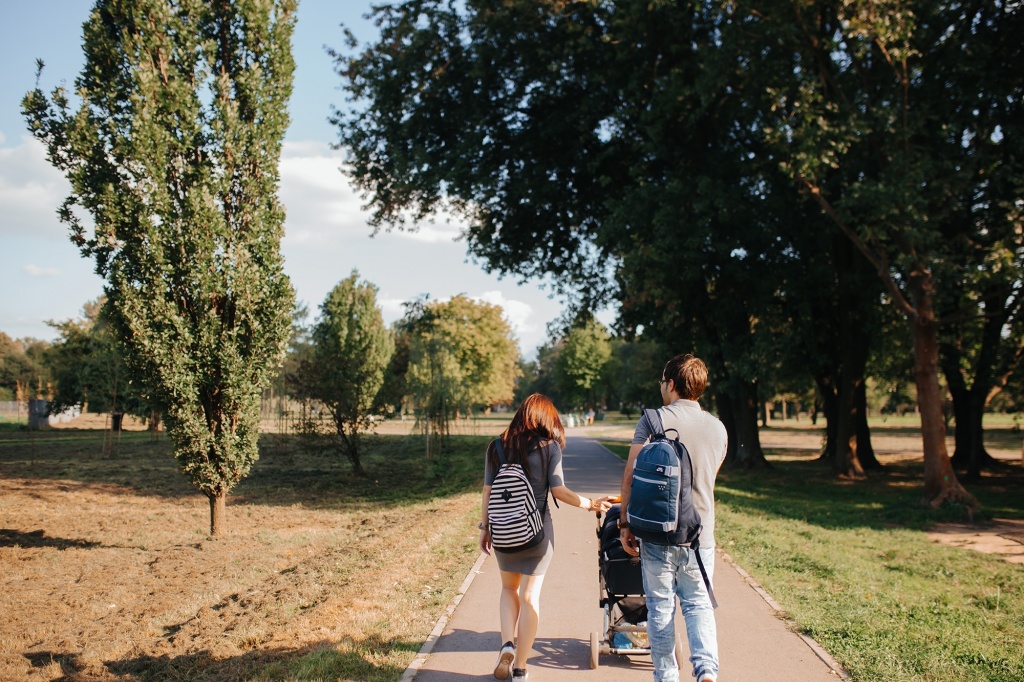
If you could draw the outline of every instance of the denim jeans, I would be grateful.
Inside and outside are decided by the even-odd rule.
[[[689,645],[693,676],[700,682],[706,677],[718,679],[718,652],[716,623],[713,608],[697,562],[695,552],[687,547],[660,545],[641,542],[641,560],[648,613],[647,631],[653,659],[655,682],[679,682],[679,664],[675,659],[675,629],[674,625],[675,601],[677,596],[684,616]],[[698,549],[709,579],[713,583],[714,547]]]

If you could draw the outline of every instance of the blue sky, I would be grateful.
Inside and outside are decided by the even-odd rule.
[[[329,147],[338,137],[327,120],[332,105],[344,106],[344,97],[324,46],[343,48],[342,23],[353,29],[362,43],[373,39],[375,28],[362,17],[369,10],[370,0],[300,0],[293,44],[297,67],[290,109],[291,120],[281,161],[281,196],[288,212],[282,250],[298,297],[314,314],[328,291],[356,267],[363,278],[379,286],[378,300],[389,323],[402,315],[401,303],[423,293],[441,299],[461,293],[503,306],[527,357],[546,337],[546,324],[559,315],[563,304],[535,282],[519,286],[512,278],[499,279],[468,260],[464,243],[456,241],[459,228],[440,222],[421,226],[419,233],[383,233],[371,238],[361,200],[340,172],[341,153]],[[4,18],[0,25],[0,217],[0,330],[13,337],[54,338],[47,321],[79,317],[83,304],[102,294],[102,281],[93,271],[93,263],[81,257],[54,213],[68,189],[65,179],[46,162],[42,146],[30,138],[20,112],[20,100],[35,85],[35,60],[40,57],[46,64],[41,84],[46,91],[63,82],[71,87],[82,66],[81,27],[93,4],[87,0],[2,0]]]

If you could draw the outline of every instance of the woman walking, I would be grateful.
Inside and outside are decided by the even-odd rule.
[[[480,531],[480,547],[487,555],[494,549],[501,576],[502,587],[499,604],[502,645],[494,671],[494,678],[519,682],[529,679],[526,667],[537,633],[539,622],[541,586],[554,551],[554,530],[547,502],[549,492],[554,499],[588,511],[605,511],[611,506],[607,497],[588,499],[573,492],[564,484],[562,466],[562,449],[565,445],[564,429],[556,409],[548,397],[534,393],[524,400],[501,437],[490,444],[487,450]],[[539,542],[524,549],[495,548],[491,535],[489,509],[492,486],[501,468],[521,466],[532,490],[543,524],[543,532]]]

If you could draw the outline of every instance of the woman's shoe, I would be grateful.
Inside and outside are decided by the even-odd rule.
[[[518,668],[514,668],[512,674],[512,678],[511,678],[513,682],[527,682],[528,678],[528,672],[524,669]]]
[[[501,648],[494,670],[494,678],[501,680],[506,680],[510,679],[512,665],[515,655],[515,648],[512,641],[507,641]]]

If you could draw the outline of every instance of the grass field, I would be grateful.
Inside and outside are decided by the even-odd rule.
[[[483,434],[501,430],[498,416],[467,427],[444,455],[427,463],[421,438],[398,433],[377,438],[366,457],[367,478],[353,478],[345,462],[309,456],[294,437],[272,434],[261,440],[261,459],[229,498],[227,537],[208,539],[208,503],[177,470],[166,437],[129,430],[110,448],[99,431],[62,429],[34,432],[0,427],[0,586],[5,598],[0,630],[0,680],[346,680],[397,682],[475,561]],[[924,530],[937,521],[960,520],[955,510],[930,512],[920,505],[920,463],[911,455],[882,455],[887,471],[860,483],[837,483],[813,459],[817,432],[802,425],[777,423],[764,434],[795,447],[770,451],[773,469],[767,472],[723,471],[718,487],[720,538],[723,548],[767,588],[801,630],[813,636],[860,680],[1020,682],[1024,677],[1024,584],[1021,567],[992,556],[928,542]],[[1022,467],[1016,462],[968,487],[982,502],[986,517],[1024,518]],[[911,448],[916,434],[908,424],[878,427],[894,443]],[[631,428],[625,419],[605,425],[610,433]],[[1012,448],[1018,435],[1007,424],[1005,448]]]
[[[904,455],[882,456],[887,469],[860,483],[838,482],[807,450],[774,450],[767,453],[773,469],[754,472],[722,469],[716,489],[716,535],[724,550],[760,582],[801,630],[816,640],[852,674],[854,680],[937,682],[1019,682],[1024,679],[1024,565],[1009,563],[998,556],[939,544],[928,540],[925,530],[938,521],[964,521],[960,509],[927,510],[921,503],[921,463]],[[967,486],[983,505],[983,517],[1024,519],[1024,468],[1014,462]],[[623,458],[629,447],[616,441],[605,444]]]

